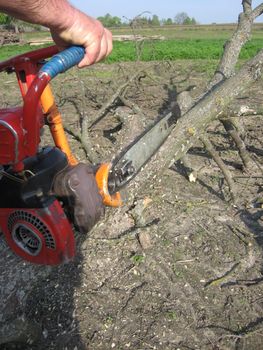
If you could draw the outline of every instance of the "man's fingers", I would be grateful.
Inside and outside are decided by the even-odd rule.
[[[96,59],[96,62],[98,62],[106,57],[108,49],[108,42],[106,36],[107,35],[104,35],[101,40],[100,46],[100,50],[99,54]]]
[[[106,29],[104,29],[104,31],[103,35],[100,40],[95,40],[91,45],[87,45],[86,48],[86,52],[85,56],[78,66],[79,68],[86,67],[84,66],[95,64],[93,63],[98,62],[108,56],[112,50],[112,36],[110,32]]]
[[[77,12],[77,16],[74,21],[73,25],[68,29],[61,31],[57,31],[52,28],[52,36],[54,40],[59,47],[64,47],[72,45],[82,45],[85,49],[85,56],[78,65],[79,69],[80,68],[91,65],[103,59],[111,53],[112,49],[112,35],[110,31],[103,27],[103,25],[99,21],[87,16],[80,12]]]
[[[107,40],[107,51],[106,56],[107,56],[111,53],[113,48],[112,39],[112,34],[109,30],[105,29]]]
[[[97,60],[98,56],[99,57],[101,49],[101,39],[98,41],[94,41],[92,44],[88,45],[84,45],[85,47],[85,55],[83,59],[78,65],[79,68],[94,64]]]
[[[97,58],[96,57],[96,62],[100,62],[99,61],[104,59],[105,58],[111,53],[112,49],[112,36],[111,32],[106,29],[104,29],[104,34],[102,38],[100,48],[100,52]]]

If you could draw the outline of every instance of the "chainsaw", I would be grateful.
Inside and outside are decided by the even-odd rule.
[[[172,112],[160,117],[111,161],[94,166],[78,162],[71,152],[62,123],[62,118],[55,102],[49,82],[59,74],[63,73],[80,62],[86,53],[83,47],[73,46],[60,53],[55,45],[20,55],[0,63],[0,72],[15,73],[23,100],[23,106],[0,109],[0,227],[10,248],[20,257],[34,264],[56,265],[70,261],[75,256],[75,243],[73,227],[84,233],[89,231],[104,213],[105,206],[119,207],[122,203],[120,190],[127,185],[160,147],[171,131],[176,121]],[[42,127],[48,125],[55,145],[40,146]]]

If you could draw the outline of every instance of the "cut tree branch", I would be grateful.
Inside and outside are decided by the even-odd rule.
[[[143,175],[138,179],[142,184],[155,175],[160,176],[164,170],[170,167],[173,163],[181,158],[194,144],[200,135],[206,128],[209,123],[222,115],[226,107],[239,95],[247,90],[251,84],[261,77],[263,68],[263,48],[256,56],[245,64],[236,74],[222,82],[211,91],[204,96],[187,112],[178,120],[177,124],[166,141],[160,149],[153,161],[146,166],[147,170],[143,171]]]

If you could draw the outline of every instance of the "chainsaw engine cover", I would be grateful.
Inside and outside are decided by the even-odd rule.
[[[9,245],[13,251],[24,259],[33,263],[49,265],[56,265],[73,258],[75,250],[74,235],[70,224],[61,205],[51,191],[54,178],[62,169],[66,168],[68,163],[65,154],[55,147],[47,147],[35,156],[29,158],[24,161],[25,167],[24,176],[22,177],[11,172],[6,169],[0,181],[0,225],[3,232]]]
[[[54,181],[53,192],[54,190],[55,195],[61,199],[65,205],[72,220],[79,231],[83,233],[90,231],[104,213],[105,208],[95,179],[93,167],[82,163],[80,163],[75,166],[70,166],[57,175]]]

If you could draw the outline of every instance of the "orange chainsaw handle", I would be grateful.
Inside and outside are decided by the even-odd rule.
[[[43,112],[47,115],[47,119],[51,134],[53,138],[55,145],[65,153],[67,157],[69,164],[73,166],[79,163],[72,153],[63,127],[62,118],[60,113],[55,102],[50,85],[48,84],[42,94],[40,100],[43,110]]]
[[[121,196],[119,192],[117,192],[112,195],[109,193],[108,186],[108,180],[109,174],[111,167],[111,163],[102,163],[97,171],[95,176],[98,188],[101,195],[102,196],[104,205],[114,207],[118,207],[122,205],[122,201]]]

